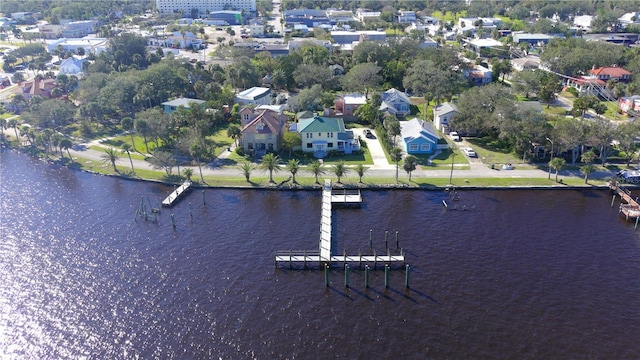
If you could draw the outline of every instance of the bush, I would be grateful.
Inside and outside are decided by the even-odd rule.
[[[245,154],[244,148],[240,146],[238,147],[236,147],[235,150],[236,154],[238,154],[240,156],[244,156]]]
[[[573,87],[568,87],[566,91],[576,97],[580,96],[579,95],[579,93],[577,89]]]

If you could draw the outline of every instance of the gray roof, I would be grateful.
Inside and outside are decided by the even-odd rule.
[[[205,102],[204,100],[188,98],[180,98],[162,103],[163,106],[173,106],[177,107],[182,106],[186,108],[189,108],[189,104],[191,103],[204,104]]]
[[[434,116],[439,116],[452,112],[457,112],[458,110],[456,105],[452,103],[446,102],[435,107],[434,110]]]
[[[393,88],[386,91],[381,94],[382,96],[383,101],[388,102],[393,102],[396,100],[401,100],[407,103],[411,103],[409,97],[402,92],[394,88]]]

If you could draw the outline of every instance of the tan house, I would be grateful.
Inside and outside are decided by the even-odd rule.
[[[246,107],[239,111],[241,122],[241,139],[240,143],[245,152],[259,156],[264,154],[269,151],[280,151],[282,136],[285,130],[288,117],[270,109],[257,110],[250,107]]]

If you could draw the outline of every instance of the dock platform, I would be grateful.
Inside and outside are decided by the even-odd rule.
[[[189,190],[192,184],[192,182],[188,180],[181,185],[177,188],[168,196],[162,201],[162,205],[166,207],[169,207],[173,205],[175,201],[176,201]]]
[[[614,192],[614,201],[616,196],[620,196],[622,202],[625,202],[620,204],[619,211],[620,214],[625,216],[627,220],[636,218],[636,223],[640,216],[640,204],[638,201],[638,197],[633,198],[630,190],[619,186],[618,181],[611,181],[609,184],[610,189]],[[613,207],[613,200],[612,205]]]
[[[362,201],[362,197],[359,189],[347,190],[349,189],[339,189],[333,190],[331,180],[326,179],[323,188],[320,229],[319,250],[299,250],[277,251],[275,255],[275,260],[276,266],[281,263],[289,263],[290,267],[294,263],[300,264],[315,263],[319,264],[323,263],[327,264],[336,263],[373,263],[375,267],[375,263],[405,263],[404,251],[400,251],[400,255],[391,255],[389,252],[385,255],[378,255],[374,253],[373,255],[332,255],[331,243],[332,239],[332,205],[359,205]]]

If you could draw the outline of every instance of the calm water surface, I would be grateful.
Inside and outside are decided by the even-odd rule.
[[[441,200],[449,198],[445,192],[407,191],[364,191],[364,207],[334,211],[334,249],[352,254],[369,251],[369,230],[373,229],[375,249],[385,253],[384,230],[390,230],[389,244],[395,252],[395,230],[413,268],[410,291],[404,288],[404,271],[397,269],[391,272],[390,288],[385,290],[383,270],[372,272],[370,289],[365,289],[363,271],[351,271],[351,289],[344,288],[344,272],[336,267],[331,273],[331,286],[325,289],[322,271],[275,269],[272,256],[277,249],[317,249],[321,192],[291,192],[206,190],[206,206],[198,189],[173,209],[177,230],[172,229],[169,209],[161,212],[158,225],[133,218],[143,196],[156,204],[172,189],[166,186],[102,177],[54,167],[14,152],[0,154],[0,357],[11,359],[212,359],[315,359],[319,357],[352,359],[497,358],[638,359],[640,353],[640,232],[619,217],[607,191],[461,191],[456,205],[476,209],[472,211],[445,211]],[[188,214],[191,201],[193,218]]]

